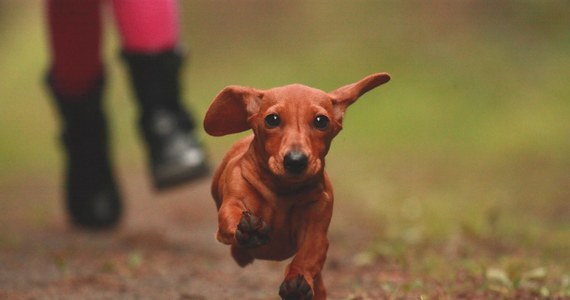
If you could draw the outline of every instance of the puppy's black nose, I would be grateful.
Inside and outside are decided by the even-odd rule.
[[[285,155],[283,164],[285,169],[290,173],[295,174],[299,174],[305,171],[308,165],[308,158],[306,154],[298,150],[293,150]]]

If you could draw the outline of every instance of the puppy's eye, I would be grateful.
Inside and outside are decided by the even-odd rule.
[[[281,123],[280,117],[276,114],[270,114],[265,117],[265,122],[266,126],[270,128],[274,128],[280,125]]]
[[[318,129],[322,130],[327,129],[329,124],[329,118],[323,115],[319,115],[317,116],[316,116],[313,122],[314,126]]]

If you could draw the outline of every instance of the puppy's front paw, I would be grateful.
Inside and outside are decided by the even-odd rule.
[[[299,274],[298,276],[293,278],[287,279],[282,283],[280,287],[279,292],[280,297],[284,300],[309,300],[313,299],[313,291],[308,283],[305,279],[303,275]]]
[[[260,218],[254,215],[248,211],[244,211],[241,218],[240,223],[238,224],[235,236],[237,242],[240,247],[249,248],[255,248],[263,245],[269,242],[269,237],[270,227]]]

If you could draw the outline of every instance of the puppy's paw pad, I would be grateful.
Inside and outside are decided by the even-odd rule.
[[[298,276],[290,279],[286,279],[280,286],[279,294],[282,300],[309,300],[313,299],[313,292],[311,288],[305,279],[303,275],[299,274]]]
[[[269,237],[270,227],[260,218],[254,215],[248,211],[244,211],[241,218],[240,223],[238,224],[235,236],[237,242],[240,247],[249,248],[255,248],[263,245],[269,243]]]

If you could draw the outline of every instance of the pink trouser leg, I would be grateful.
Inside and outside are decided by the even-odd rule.
[[[47,7],[48,39],[52,58],[51,75],[57,92],[61,95],[75,97],[90,91],[100,80],[103,69],[100,49],[101,35],[100,0],[47,0]]]
[[[155,53],[172,49],[177,46],[179,32],[178,28],[179,24],[178,5],[176,0],[112,0],[114,14],[119,30],[121,38],[123,50],[128,52],[143,53]]]

